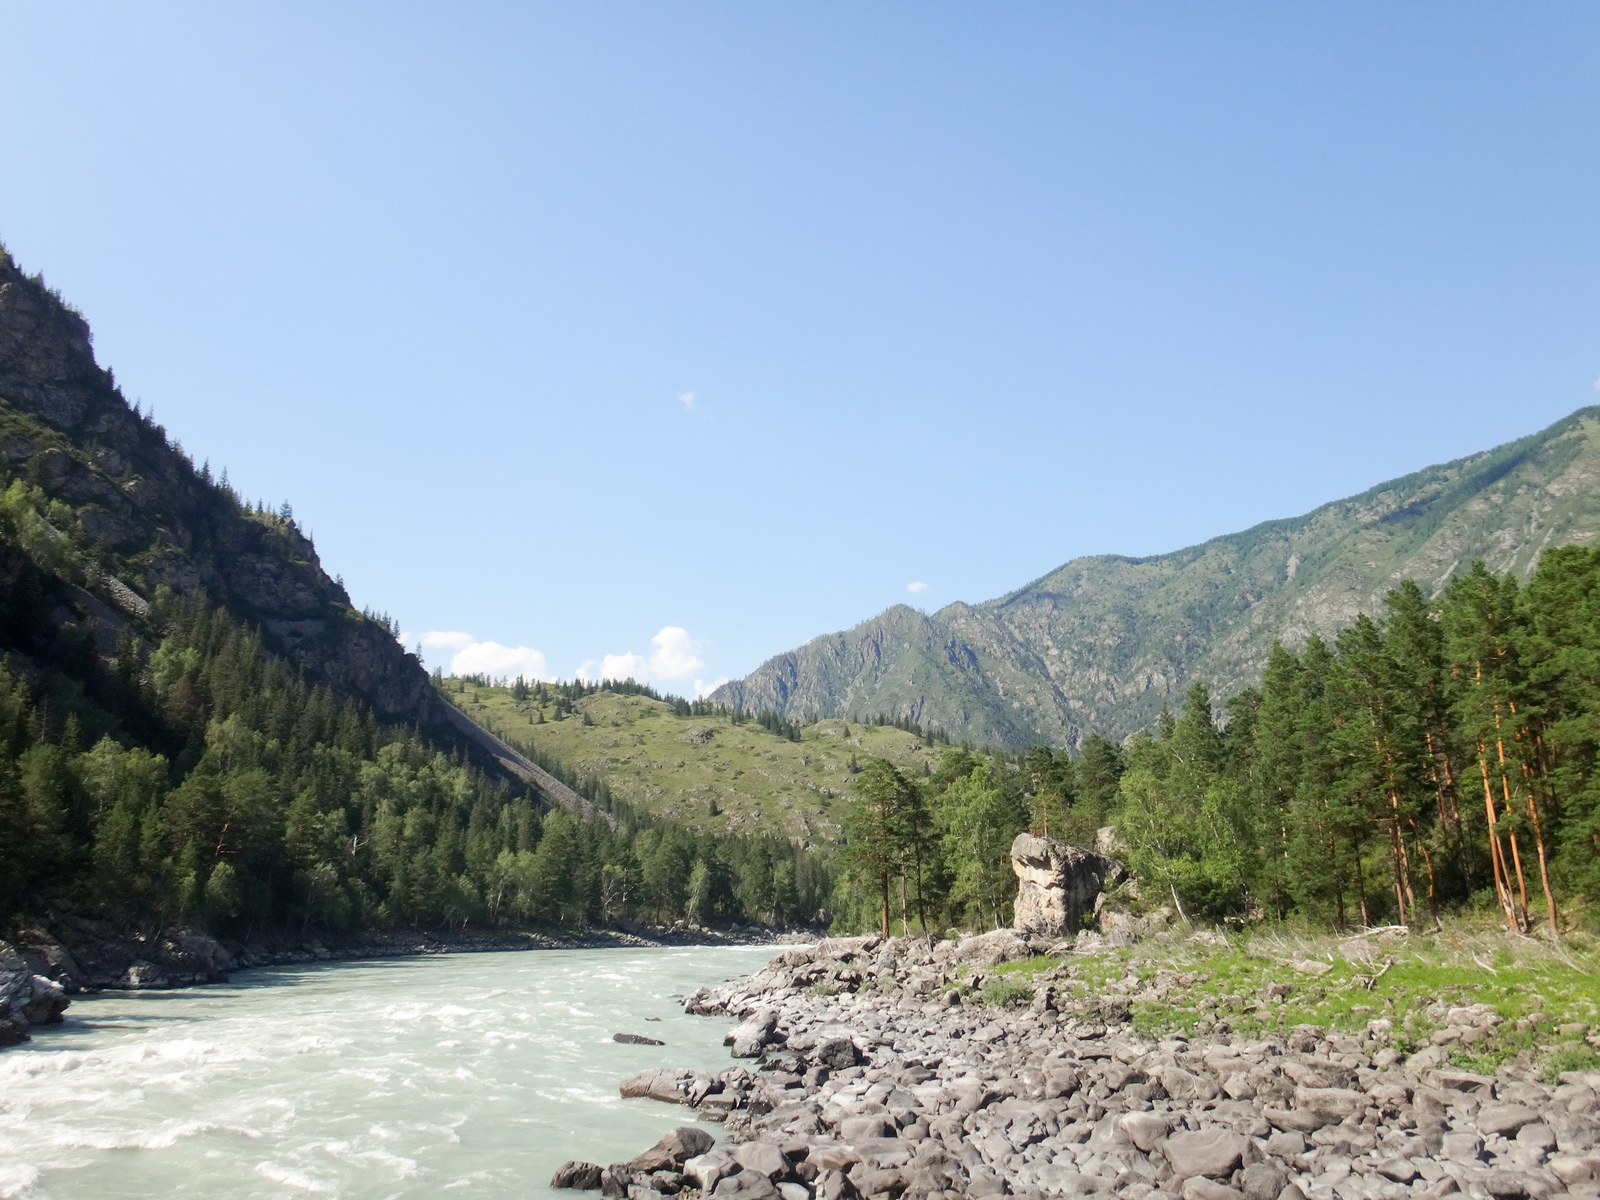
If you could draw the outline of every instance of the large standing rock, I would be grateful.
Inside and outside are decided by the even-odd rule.
[[[1020,884],[1014,910],[1015,929],[1053,937],[1075,933],[1081,926],[1082,916],[1093,911],[1096,899],[1105,887],[1122,879],[1126,870],[1119,861],[1084,849],[1024,833],[1017,836],[1011,849],[1012,866]]]
[[[28,1039],[30,1025],[58,1022],[69,1003],[61,985],[53,980],[34,973],[28,960],[8,943],[0,941],[0,1046],[12,1045]]]

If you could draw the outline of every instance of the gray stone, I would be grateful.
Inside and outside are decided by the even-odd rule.
[[[567,1188],[583,1190],[590,1190],[600,1188],[602,1169],[598,1164],[574,1160],[569,1160],[561,1165],[554,1174],[550,1184],[551,1188]]]
[[[690,1159],[709,1151],[715,1142],[712,1136],[705,1130],[692,1126],[685,1126],[674,1129],[664,1136],[653,1146],[629,1162],[629,1166],[637,1171],[652,1172],[681,1167]]]
[[[1294,1103],[1297,1108],[1315,1113],[1336,1121],[1364,1113],[1369,1104],[1369,1098],[1363,1093],[1349,1089],[1333,1087],[1313,1088],[1295,1088]]]
[[[1267,1138],[1266,1152],[1286,1161],[1290,1161],[1304,1154],[1306,1150],[1305,1138],[1299,1133],[1293,1131],[1274,1132]]]
[[[775,1180],[788,1176],[792,1165],[787,1157],[778,1147],[766,1142],[750,1142],[733,1149],[734,1160],[747,1172],[757,1172]]]
[[[1377,1168],[1378,1173],[1397,1183],[1408,1184],[1418,1177],[1419,1173],[1415,1165],[1409,1159],[1396,1157],[1383,1162]]]
[[[1167,1136],[1170,1130],[1166,1116],[1153,1112],[1133,1112],[1122,1115],[1117,1121],[1117,1125],[1140,1151],[1147,1153],[1155,1148],[1160,1141]]]
[[[1181,1192],[1182,1200],[1244,1200],[1244,1194],[1235,1189],[1202,1176],[1194,1176],[1185,1181]]]
[[[821,1042],[809,1055],[813,1062],[834,1071],[846,1070],[857,1064],[859,1057],[856,1047],[850,1038],[842,1037],[832,1037]]]
[[[894,1137],[898,1128],[893,1121],[885,1115],[876,1114],[845,1119],[840,1126],[840,1136],[848,1144],[868,1139]]]
[[[1509,1135],[1538,1119],[1538,1114],[1532,1109],[1520,1104],[1491,1103],[1483,1106],[1475,1118],[1475,1124],[1483,1134],[1492,1136],[1496,1134]]]
[[[636,1034],[618,1032],[613,1034],[612,1039],[615,1043],[660,1046],[666,1044],[662,1041]]]
[[[714,1149],[685,1161],[684,1174],[698,1182],[702,1192],[711,1193],[720,1180],[732,1174],[736,1174],[742,1169],[727,1149]]]
[[[1176,1134],[1160,1142],[1159,1148],[1176,1175],[1183,1180],[1197,1175],[1211,1177],[1230,1176],[1233,1170],[1241,1166],[1248,1151],[1249,1143],[1244,1137],[1229,1131],[1213,1129]]]
[[[780,1194],[772,1180],[762,1173],[753,1171],[741,1171],[737,1174],[722,1178],[716,1185],[713,1195],[728,1200],[781,1200]]]
[[[1427,1081],[1431,1086],[1442,1090],[1458,1092],[1487,1098],[1492,1095],[1494,1082],[1492,1078],[1467,1072],[1440,1069],[1430,1072]]]
[[[1242,1174],[1241,1187],[1246,1200],[1276,1200],[1288,1182],[1288,1174],[1282,1168],[1267,1162],[1258,1162],[1246,1166]]]
[[[1455,1131],[1447,1133],[1443,1136],[1441,1154],[1445,1159],[1456,1162],[1467,1163],[1478,1161],[1482,1154],[1482,1140],[1477,1134],[1467,1131]]]

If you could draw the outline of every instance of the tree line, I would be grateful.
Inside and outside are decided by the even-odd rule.
[[[855,782],[848,851],[835,905],[854,927],[915,920],[927,926],[1004,924],[1006,892],[1015,890],[1005,851],[1023,828],[1084,844],[1103,823],[1115,828],[1148,904],[1170,902],[1185,917],[1244,921],[1299,916],[1340,926],[1430,922],[1446,909],[1487,908],[1517,932],[1561,930],[1564,905],[1600,898],[1600,552],[1571,545],[1547,550],[1525,584],[1477,563],[1430,599],[1412,580],[1387,593],[1379,616],[1361,615],[1329,643],[1314,635],[1298,653],[1274,644],[1259,688],[1245,689],[1218,706],[1203,683],[1192,686],[1178,712],[1164,708],[1155,729],[1117,746],[1091,733],[1075,758],[1038,746],[1017,757],[950,750],[931,778],[909,780],[883,760],[869,760]]]
[[[259,634],[198,594],[183,600],[163,588],[152,601],[148,640],[125,636],[109,664],[95,655],[93,631],[67,623],[41,680],[31,687],[0,662],[0,838],[8,864],[0,883],[0,929],[67,908],[102,912],[124,925],[198,924],[224,935],[407,927],[446,928],[554,923],[579,926],[625,918],[708,923],[755,919],[783,925],[815,920],[832,890],[827,857],[798,850],[782,837],[716,837],[643,822],[616,803],[616,825],[543,808],[534,791],[480,771],[463,752],[414,728],[383,725],[358,701],[311,683],[284,659],[265,656]],[[578,779],[580,789],[597,796],[602,785]]]

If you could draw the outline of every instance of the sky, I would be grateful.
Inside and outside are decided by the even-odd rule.
[[[25,4],[0,2],[0,241],[90,318],[99,360],[193,454],[251,498],[288,502],[358,606],[393,614],[431,667],[506,675],[633,675],[686,695],[900,602],[928,610],[1005,594],[1080,554],[1156,554],[1278,518],[1542,428],[1600,395],[1600,6],[1572,4],[915,3]]]

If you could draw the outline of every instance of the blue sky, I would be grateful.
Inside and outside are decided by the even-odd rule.
[[[100,360],[192,451],[253,497],[289,501],[357,602],[394,613],[435,664],[562,674],[622,667],[684,693],[902,601],[930,609],[1007,592],[1081,553],[1157,553],[1276,518],[1537,429],[1600,396],[1600,8],[1574,4],[902,4],[0,5],[0,240],[90,317]]]

